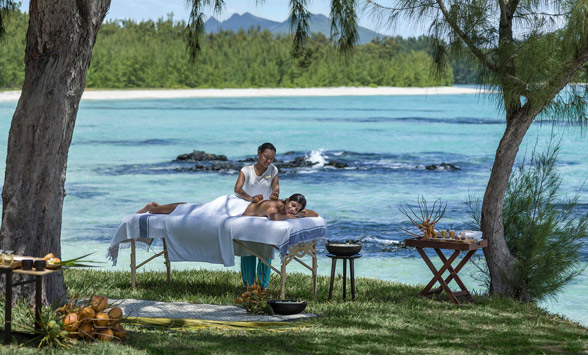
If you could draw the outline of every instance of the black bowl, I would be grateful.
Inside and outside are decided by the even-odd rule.
[[[268,300],[267,302],[276,314],[285,315],[289,315],[301,313],[305,309],[307,304],[305,301],[289,300]]]
[[[360,252],[362,248],[362,245],[353,243],[339,243],[333,242],[335,243],[328,243],[325,245],[328,252],[337,256],[351,256],[356,254]]]

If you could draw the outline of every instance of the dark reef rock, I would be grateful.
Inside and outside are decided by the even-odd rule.
[[[279,169],[299,168],[306,167],[311,167],[317,164],[306,160],[304,157],[297,157],[292,161],[280,163],[275,163],[276,167]]]
[[[211,172],[238,171],[245,165],[249,165],[257,162],[257,157],[250,157],[235,161],[229,161],[225,155],[218,155],[195,150],[191,153],[179,155],[174,162],[203,162],[190,167],[179,167],[174,170],[179,171]],[[316,165],[319,163],[308,161],[305,157],[299,156],[290,161],[286,161],[274,160],[274,165],[280,170],[285,170],[301,168],[308,168]],[[338,169],[349,167],[348,164],[334,160],[326,163],[325,167],[332,167]],[[294,152],[287,152],[286,154],[294,154]]]
[[[224,172],[234,170],[239,171],[241,167],[240,165],[236,165],[230,162],[215,162],[208,165],[197,164],[192,167],[186,168],[179,168],[175,170],[180,171],[185,171],[206,172]]]
[[[247,158],[239,160],[237,161],[239,162],[251,163],[255,163],[257,162],[257,158],[249,157],[251,158]]]
[[[198,151],[194,150],[192,153],[184,154],[178,156],[175,161],[189,161],[187,162],[194,161],[229,161],[225,155],[219,155],[207,153],[203,151]]]
[[[457,170],[461,170],[460,168],[452,164],[448,163],[442,163],[438,165],[436,164],[426,165],[425,169],[426,168],[428,170],[452,170],[450,171]]]
[[[340,169],[349,167],[348,164],[338,161],[332,160],[334,161],[329,161],[329,162],[325,164],[325,166],[329,166],[333,167],[337,169]]]

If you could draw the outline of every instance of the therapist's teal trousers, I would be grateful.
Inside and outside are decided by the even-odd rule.
[[[241,271],[243,282],[246,287],[250,286],[254,284],[256,280],[256,259],[259,259],[254,256],[241,256]],[[262,288],[266,289],[269,285],[271,269],[269,267],[259,260],[257,262],[257,273]],[[267,258],[267,262],[271,264],[271,260]]]

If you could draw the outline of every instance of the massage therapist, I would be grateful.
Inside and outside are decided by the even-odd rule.
[[[279,196],[279,190],[278,169],[272,164],[275,158],[276,149],[272,143],[264,143],[258,147],[257,155],[258,159],[255,164],[246,166],[241,169],[234,190],[235,194],[248,201],[256,203],[268,199],[277,200]],[[241,256],[241,272],[243,281],[246,287],[255,284],[256,274],[256,256]],[[267,288],[270,280],[271,269],[260,260],[257,260],[257,272],[262,288]],[[271,263],[271,259],[267,259],[268,263]]]

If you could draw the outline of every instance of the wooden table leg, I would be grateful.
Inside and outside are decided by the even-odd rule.
[[[346,287],[347,277],[346,273],[347,265],[347,259],[343,259],[343,301],[346,301]]]
[[[12,270],[8,270],[5,274],[6,276],[6,281],[5,304],[5,312],[4,333],[4,343],[9,345],[11,338],[11,329],[12,307]]]
[[[284,262],[282,262],[281,269],[281,284],[280,299],[285,299],[285,288],[287,276],[286,273],[286,265],[288,265]]]
[[[438,281],[443,289],[454,303],[459,304],[459,302],[451,290],[445,282],[442,276],[443,274],[454,261],[461,252],[457,249],[451,256],[443,265],[438,271],[422,249],[417,247],[417,250],[429,268],[433,272],[434,276],[430,282],[426,286],[421,293],[421,296],[425,296],[430,293],[432,286]]]
[[[355,291],[354,272],[354,259],[350,259],[350,278],[351,288],[352,300],[355,300]]]
[[[131,282],[132,290],[136,290],[136,258],[135,251],[136,253],[135,246],[135,240],[131,238],[130,244],[131,242]]]
[[[464,257],[460,262],[455,269],[450,265],[448,267],[450,274],[445,280],[445,283],[449,284],[454,278],[461,290],[461,292],[455,293],[458,296],[463,296],[461,295],[467,296],[473,301],[473,297],[461,279],[458,275],[459,272],[463,267],[471,258],[475,252],[475,250],[470,250]],[[435,250],[440,258],[444,263],[448,261],[445,256],[439,249],[435,249]]]
[[[316,300],[318,296],[317,285],[317,267],[318,269],[317,260],[316,247],[316,243],[317,242],[313,241],[312,250],[313,250],[312,257],[312,273],[313,291],[314,299]]]
[[[333,258],[332,259],[331,277],[330,282],[329,293],[328,300],[331,300],[334,282],[336,266],[336,260],[337,259]]]
[[[41,327],[42,297],[42,277],[40,276],[35,276],[35,321],[36,319],[35,325],[35,329],[40,331]]]
[[[162,239],[163,245],[163,250],[165,261],[167,277],[167,284],[169,285],[171,281],[171,269],[166,242],[165,238]]]

